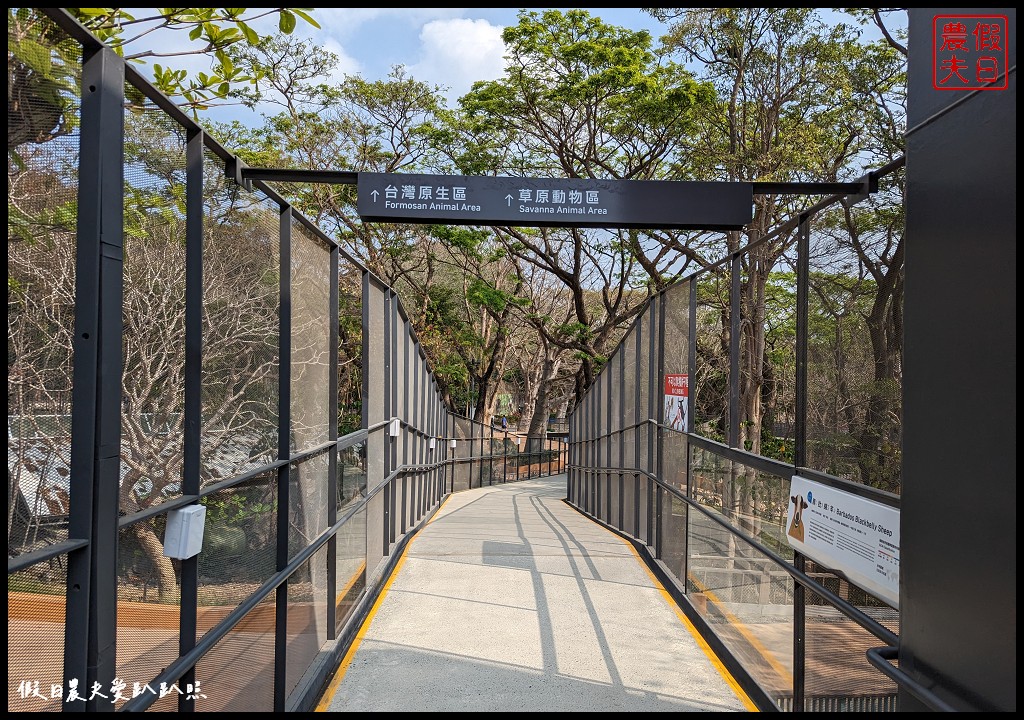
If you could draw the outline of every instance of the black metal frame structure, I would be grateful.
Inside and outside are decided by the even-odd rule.
[[[526,453],[525,439],[461,418],[449,409],[399,296],[259,178],[164,95],[62,9],[44,9],[56,29],[82,46],[80,148],[77,173],[76,269],[70,488],[67,539],[21,553],[9,553],[9,577],[55,562],[67,565],[62,657],[51,662],[62,667],[61,692],[43,707],[71,711],[174,709],[156,690],[166,685],[180,713],[212,709],[202,693],[212,691],[202,663],[231,659],[231,675],[265,685],[255,698],[243,685],[218,701],[217,710],[278,711],[311,710],[405,544],[451,491],[564,472],[565,443],[556,438]],[[126,262],[133,261],[123,227],[126,209],[125,117],[141,103],[181,138],[184,302],[181,473],[179,489],[138,510],[122,508],[123,405]],[[230,189],[273,220],[266,236],[276,245],[276,444],[271,461],[252,463],[227,477],[204,480],[204,371],[206,294],[204,245],[208,243],[205,183],[224,176]],[[180,561],[178,597],[170,601],[177,620],[174,629],[154,625],[150,633],[174,636],[174,650],[144,655],[130,667],[147,674],[128,678],[117,645],[128,629],[119,624],[119,613],[128,613],[118,568],[119,535],[193,504],[206,504],[258,480],[273,496],[273,570],[243,599],[203,625],[203,553]],[[362,395],[361,428],[339,437],[339,279],[342,272],[360,277]],[[109,696],[116,677],[145,687],[118,706]],[[9,635],[10,653],[31,653],[26,635],[20,641]],[[291,595],[311,584],[314,602],[296,602]],[[324,351],[311,361],[303,344]],[[84,697],[70,701],[72,687]],[[272,659],[261,667],[261,650]]]
[[[61,9],[45,9],[55,25],[81,46],[81,101],[76,224],[74,352],[67,538],[9,558],[9,577],[59,559],[66,567],[61,690],[110,687],[119,673],[119,533],[257,480],[274,489],[274,564],[262,583],[209,627],[200,627],[201,554],[181,561],[175,651],[170,661],[152,660],[155,672],[134,679],[152,686],[198,687],[201,666],[238,634],[269,626],[271,660],[268,702],[248,700],[222,710],[309,710],[409,539],[450,492],[568,470],[568,501],[577,509],[630,539],[763,709],[827,709],[807,692],[808,608],[827,606],[887,647],[867,650],[865,662],[930,709],[951,710],[953,706],[916,677],[892,666],[900,636],[874,616],[824,585],[798,552],[787,558],[751,530],[760,522],[709,504],[697,482],[698,464],[709,462],[735,478],[764,474],[782,482],[795,473],[894,507],[900,498],[824,472],[808,460],[809,241],[812,218],[830,206],[876,192],[879,180],[904,166],[901,158],[853,183],[755,183],[755,194],[828,194],[788,223],[652,297],[571,417],[568,444],[546,437],[539,449],[526,451],[523,439],[456,415],[447,407],[399,296],[293,207],[267,182],[357,183],[357,173],[251,168],[218,143],[149,82]],[[180,492],[140,509],[122,509],[124,280],[131,253],[125,241],[125,139],[126,89],[164,116],[184,138],[184,382]],[[203,485],[204,260],[204,184],[211,168],[276,214],[277,289],[276,442],[273,459]],[[790,463],[742,450],[739,414],[743,260],[754,248],[796,230],[795,459]],[[682,432],[670,428],[660,399],[662,378],[673,371],[696,377],[698,283],[710,278],[729,285],[728,407],[724,443],[699,435],[690,415]],[[726,572],[764,574],[763,593],[781,592],[793,616],[791,678],[783,694],[762,684],[758,640],[744,634],[728,606],[698,579],[705,552],[719,541],[728,546]],[[294,353],[307,300],[295,297],[302,252],[325,260],[316,267],[328,288],[317,313],[326,346],[320,436],[296,437],[311,389],[294,378],[305,362]],[[360,276],[362,385],[361,428],[338,435],[339,277],[344,266]],[[315,609],[316,653],[298,647],[302,606],[290,597],[300,576],[309,576],[327,601]],[[75,702],[55,700],[64,711],[110,710],[109,698],[86,696]],[[345,498],[343,490],[354,455],[364,458],[361,485]],[[145,711],[162,699],[151,691],[126,700],[120,710]],[[194,697],[178,692],[177,711],[203,710]],[[233,659],[242,675],[251,656],[235,649]],[[700,607],[697,598],[716,607],[710,614]]]
[[[947,710],[951,707],[927,687],[889,665],[882,667],[883,658],[892,658],[899,639],[897,633],[821,584],[821,573],[807,574],[806,559],[798,552],[787,559],[749,532],[750,526],[761,522],[729,511],[724,497],[710,498],[719,505],[711,507],[694,483],[698,464],[721,463],[732,477],[753,478],[764,475],[775,479],[776,492],[788,490],[788,478],[797,474],[898,509],[900,497],[822,471],[808,462],[808,308],[811,223],[816,214],[840,202],[855,202],[878,190],[878,180],[904,167],[901,157],[854,183],[826,187],[833,194],[801,212],[799,216],[707,267],[658,292],[638,316],[570,418],[569,501],[574,507],[632,540],[651,565],[672,582],[689,617],[724,648],[736,674],[764,710],[860,709],[865,710],[895,709],[897,684],[932,709]],[[784,462],[743,450],[740,431],[741,325],[745,317],[742,295],[745,257],[759,245],[796,231],[795,285],[796,365],[793,463]],[[791,678],[788,688],[770,687],[757,663],[768,654],[758,640],[742,637],[747,632],[731,613],[729,601],[710,600],[714,613],[698,610],[692,596],[716,597],[696,579],[695,563],[716,564],[689,545],[702,540],[706,549],[715,543],[695,535],[694,523],[717,528],[717,539],[733,548],[717,562],[784,574],[792,585],[786,596],[793,627],[791,654]],[[669,373],[697,376],[696,346],[698,310],[697,283],[712,282],[728,288],[729,360],[724,443],[704,437],[695,430],[693,391],[685,429],[681,432],[670,428],[661,401],[661,381]],[[887,646],[873,649],[860,659],[880,671],[879,685],[887,678],[895,683],[887,697],[858,703],[854,698],[813,697],[807,691],[807,610],[810,593]],[[808,192],[809,187],[791,187],[786,183],[758,188],[758,192]],[[840,571],[828,572],[847,581]],[[751,647],[758,659],[750,662]]]

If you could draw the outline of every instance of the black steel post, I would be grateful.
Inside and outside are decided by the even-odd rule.
[[[329,304],[328,314],[330,326],[329,331],[329,349],[328,436],[330,440],[337,441],[339,434],[339,399],[338,395],[339,347],[339,325],[340,321],[339,294],[340,251],[337,246],[333,246],[330,253]],[[337,534],[330,538],[327,548],[327,638],[331,640],[336,639],[337,551]],[[327,526],[332,527],[337,521],[339,493],[339,461],[337,443],[329,449],[328,462],[328,489]]]
[[[657,295],[651,298],[647,311],[648,317],[648,325],[650,329],[648,343],[648,403],[644,411],[645,431],[647,435],[647,447],[645,461],[641,466],[649,473],[656,473],[655,446],[658,428],[645,421],[655,418],[654,407],[661,404],[659,390],[661,380],[658,376],[656,342],[659,336],[657,325],[657,308],[663,296]],[[647,527],[646,544],[650,547],[655,546],[655,523],[654,514],[656,510],[655,502],[656,484],[648,478],[647,491]]]
[[[796,315],[796,375],[795,400],[796,404],[794,450],[794,467],[802,467],[807,465],[807,356],[809,309],[809,218],[805,215],[800,215],[798,227],[796,280],[797,284]]]
[[[188,133],[186,153],[186,245],[185,318],[184,407],[182,494],[197,495],[200,489],[201,455],[201,418],[203,278],[203,194],[204,132],[193,130]],[[198,556],[181,560],[179,654],[184,655],[196,645],[197,627]],[[178,697],[178,712],[195,712],[195,694],[185,692]],[[180,679],[184,690],[195,682],[195,672],[193,667]]]
[[[800,215],[798,229],[796,333],[796,396],[794,467],[807,466],[807,353],[809,310],[808,306],[809,292],[809,216]],[[794,646],[793,669],[793,710],[803,712],[806,680],[805,658],[806,654],[806,592],[803,586],[797,582],[794,589]],[[806,572],[806,558],[799,552],[794,552],[794,565],[798,571]]]
[[[394,361],[394,355],[392,304],[392,294],[387,288],[383,293],[383,310],[384,325],[383,329],[384,347],[384,395],[385,421],[389,422],[393,415],[393,393],[392,376]],[[383,490],[382,555],[388,556],[392,539],[391,525],[392,521],[392,485],[390,481]],[[393,440],[390,436],[390,425],[386,425],[382,431],[384,439],[383,446],[384,462],[382,479],[390,476],[393,467],[392,452]],[[364,329],[364,337],[369,330]]]
[[[468,420],[469,426],[469,436],[466,441],[469,445],[469,458],[472,458],[468,463],[469,470],[468,483],[468,488],[473,489],[473,470],[476,464],[472,459],[475,455],[476,424],[472,419]]]
[[[279,346],[278,459],[286,461],[290,458],[291,344],[291,233],[292,213],[290,207],[284,207],[280,213]],[[276,589],[274,685],[274,712],[284,712],[287,690],[286,682],[288,595],[287,589],[289,582],[284,582]],[[286,462],[277,470],[276,568],[279,572],[287,566],[289,550],[290,464]]]
[[[599,439],[604,423],[605,406],[607,402],[607,394],[604,388],[604,377],[599,375],[593,391],[595,398],[595,404],[591,429],[594,461],[592,467],[597,468],[609,467],[607,453],[602,440]],[[591,491],[592,497],[589,510],[596,517],[600,517],[601,479],[602,475],[594,471],[591,475]]]
[[[403,422],[407,423],[411,420],[410,407],[410,383],[415,388],[415,373],[411,371],[411,338],[409,330],[410,322],[407,320],[402,322],[403,378],[403,386],[401,416]],[[414,490],[414,485],[408,473],[404,472],[401,479],[402,495],[400,515],[401,515],[401,535],[405,534],[410,526],[409,518],[412,511],[413,501],[411,494]],[[407,426],[400,426],[402,454],[401,459],[401,465],[407,467],[410,463],[410,450],[409,445],[411,432]]]
[[[640,457],[640,436],[642,431],[646,429],[646,425],[640,425],[641,415],[641,388],[640,375],[643,335],[643,325],[641,316],[635,324],[636,342],[634,380],[634,411],[631,415],[635,426],[632,431],[634,448],[633,457],[633,467],[641,468]],[[633,521],[634,537],[641,538],[642,534],[640,530],[640,475],[635,473],[633,477],[634,483],[634,514]]]
[[[597,508],[599,493],[597,469],[604,466],[603,448],[597,438],[601,424],[600,420],[604,399],[600,376],[587,395],[590,400],[590,406],[588,412],[588,426],[587,430],[588,446],[588,466],[590,470],[588,474],[587,483],[586,509],[594,516],[598,515]]]
[[[618,441],[618,457],[612,459],[611,454],[611,445],[609,441],[609,463],[611,467],[623,468],[624,462],[624,449],[622,425],[622,416],[624,400],[624,359],[625,351],[621,345],[615,353],[609,366],[610,375],[607,379],[610,399],[613,392],[618,395],[618,419],[614,416],[612,404],[609,400],[609,410],[607,431],[611,433],[613,420],[618,420],[619,428],[615,433]],[[617,473],[619,493],[618,514],[618,528],[622,528],[624,507],[623,476],[621,472]],[[614,524],[612,516],[612,484],[609,479],[606,490],[606,518],[609,524]],[[617,359],[617,373],[611,370],[616,364]]]
[[[425,453],[427,442],[425,435],[427,426],[426,416],[427,380],[425,370],[425,360],[417,351],[420,386],[417,396],[417,401],[419,410],[416,423],[417,432],[416,439],[417,456],[419,464],[425,465],[428,459]],[[428,491],[427,482],[429,473],[421,471],[417,474],[419,478],[419,487],[417,511],[417,522],[426,512],[425,499]]]
[[[450,460],[450,438],[454,437],[454,431],[451,413],[445,409],[443,416],[443,432],[442,451],[445,462],[442,479],[444,488],[446,492],[454,492],[454,465]],[[451,482],[449,487],[448,482],[448,475],[451,475]]]
[[[411,425],[404,434],[404,438],[407,449],[406,456],[406,464],[419,465],[419,456],[418,452],[419,444],[417,413],[417,409],[419,401],[419,356],[414,342],[407,340],[411,347],[407,347],[407,358],[412,354],[412,361],[416,364],[411,366],[407,364],[406,374],[407,378],[406,382],[412,384],[412,392],[406,391],[407,404],[406,419]],[[415,527],[420,497],[418,486],[421,475],[417,470],[410,479],[410,496],[409,500],[408,527]],[[410,349],[416,351],[410,353]],[[411,415],[409,408],[411,404]]]
[[[96,682],[108,689],[116,673],[116,619],[118,519],[121,438],[123,257],[123,167],[124,61],[109,49],[86,49],[83,58],[77,233],[71,467],[70,479],[72,496],[69,537],[89,539],[91,544],[68,554],[64,693],[74,679],[83,694]],[[114,709],[99,699],[85,703],[64,703],[64,711]]]
[[[688,358],[687,362],[689,406],[686,421],[687,440],[685,457],[686,467],[686,496],[693,498],[692,489],[693,448],[689,440],[689,433],[693,432],[696,409],[696,341],[698,288],[696,279],[691,279],[689,286],[689,293],[688,312],[689,316],[688,329]],[[690,562],[689,529],[690,509],[687,505],[684,509],[684,535],[683,572],[684,588],[688,588],[689,568]]]
[[[688,309],[689,313],[688,334],[688,356],[687,361],[689,405],[685,430],[688,434],[694,432],[694,419],[696,412],[696,354],[697,344],[696,340],[698,287],[696,279],[691,279],[689,283],[689,298]]]
[[[665,292],[659,296],[658,311],[658,347],[657,352],[658,386],[660,389],[664,380],[665,348],[666,313]],[[665,422],[664,411],[664,402],[658,402],[656,411],[657,423],[656,431],[657,435],[657,445],[656,476],[661,480],[664,476],[664,436],[665,432],[662,426]],[[655,556],[660,559],[663,557],[664,527],[663,500],[664,492],[658,487],[656,501],[656,510],[659,520],[656,526],[655,549]]]
[[[596,403],[596,393],[592,391],[584,396],[581,418],[582,425],[579,440],[582,449],[578,453],[580,460],[580,465],[584,468],[580,476],[579,501],[580,507],[589,511],[590,485],[590,479],[594,465],[594,444],[592,440],[592,428],[594,407]]]
[[[527,467],[527,479],[532,479],[532,439],[530,435],[527,434],[525,444]]]
[[[574,414],[578,416],[576,439],[577,447],[574,453],[575,461],[582,469],[576,471],[577,506],[586,510],[588,501],[590,468],[592,467],[592,443],[590,439],[591,416],[594,403],[594,392],[588,392],[584,397],[581,404],[575,409]]]
[[[435,452],[432,456],[432,462],[437,463],[443,458],[443,445],[445,441],[437,438],[443,435],[441,419],[442,405],[439,398],[436,380],[432,378],[432,390],[431,435],[435,440]],[[434,470],[434,488],[433,504],[438,503],[443,495],[443,465],[437,465]]]
[[[738,253],[732,258],[731,265],[730,316],[730,365],[728,382],[729,386],[729,403],[728,436],[727,444],[731,447],[741,447],[739,407],[740,403],[740,365],[741,343],[741,314],[742,310],[741,293],[741,276],[742,270],[741,257]]]
[[[398,308],[399,299],[395,291],[389,290],[391,323],[391,405],[389,409],[389,419],[398,418],[399,397],[398,393],[399,357],[399,342],[400,314]],[[388,512],[388,545],[386,555],[390,550],[390,545],[396,541],[399,524],[397,501],[397,494],[400,483],[400,478],[396,477],[389,483],[388,490],[389,505]],[[398,437],[392,437],[388,432],[388,445],[391,455],[391,472],[397,471],[401,463],[398,454]]]
[[[429,412],[430,418],[428,432],[434,443],[435,449],[434,453],[429,453],[430,460],[435,466],[431,473],[432,482],[431,507],[438,502],[442,494],[440,486],[440,476],[441,466],[436,465],[441,457],[440,441],[436,439],[439,434],[439,407],[436,382],[431,373],[431,390]]]
[[[370,298],[373,286],[370,273],[364,270],[361,275],[361,339],[360,356],[364,359],[370,357],[370,334],[372,330],[370,326]],[[360,403],[360,428],[366,430],[369,426],[369,419],[368,410],[370,401],[369,394],[370,377],[369,372],[369,363],[363,360],[360,375],[361,392]],[[384,336],[386,343],[386,332]]]

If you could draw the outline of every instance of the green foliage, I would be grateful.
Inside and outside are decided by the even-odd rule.
[[[561,325],[556,328],[555,332],[562,337],[581,343],[585,343],[591,340],[594,335],[593,330],[586,324],[579,322],[573,322]]]
[[[431,285],[427,290],[428,299],[424,321],[425,327],[430,330],[445,328],[457,330],[463,326],[464,322],[459,313],[457,291],[452,287],[439,283]]]
[[[131,62],[151,62],[158,87],[195,111],[231,96],[281,109],[261,127],[214,126],[212,132],[254,166],[384,171],[613,178],[832,180],[853,174],[857,163],[890,159],[903,151],[905,63],[893,43],[859,43],[854,28],[833,27],[807,8],[696,8],[656,10],[672,21],[667,44],[701,72],[699,80],[652,42],[651,35],[609,25],[582,9],[525,11],[503,35],[511,65],[502,79],[477,84],[455,110],[444,109],[439,91],[399,69],[380,82],[354,77],[331,83],[339,59],[296,34],[299,20],[317,25],[302,9],[159,9],[144,19],[133,9],[75,9],[79,17]],[[444,388],[458,407],[478,401],[485,372],[521,388],[533,379],[542,338],[570,374],[586,364],[590,378],[600,370],[637,303],[688,264],[720,256],[721,241],[683,233],[605,235],[567,230],[505,229],[361,223],[354,212],[355,188],[290,185],[283,189],[308,214],[400,293]],[[883,486],[898,485],[902,264],[902,179],[892,185],[846,214],[839,208],[814,218],[815,243],[822,233],[835,240],[835,248],[815,249],[815,258],[844,257],[816,265],[810,281],[808,366],[816,467]],[[27,243],[66,243],[78,213],[74,200],[50,201],[75,184],[74,170],[45,167],[31,146],[73,132],[78,116],[79,50],[33,8],[9,9],[9,175],[32,178],[33,203],[9,202],[9,239]],[[778,270],[793,236],[784,234],[744,257],[743,331],[760,319],[764,348],[742,336],[741,379],[755,385],[760,417],[741,417],[748,448],[791,462],[792,442],[772,434],[792,420],[795,367],[795,276]],[[184,185],[180,139],[138,111],[127,116],[125,233],[134,246],[177,252],[183,239]],[[729,283],[727,275],[706,275],[699,284],[693,408],[699,432],[722,441],[727,402]],[[251,330],[261,304],[275,312],[276,270],[249,251],[257,213],[226,212],[232,190],[211,197],[209,227],[221,249],[229,235],[241,252],[225,264],[260,292],[248,316],[231,312],[240,289],[208,294],[205,310],[219,312],[259,336],[246,339],[251,356],[273,332]],[[361,413],[361,315],[342,311],[339,432],[357,429]],[[181,35],[183,53],[207,55],[213,68],[191,75],[134,42],[153,30]],[[791,198],[759,198],[753,237],[807,206]],[[165,276],[142,280],[139,252],[126,255],[126,286],[147,296],[176,298]],[[263,500],[224,496],[210,516],[231,524],[263,510]],[[233,347],[204,358],[204,373],[238,368],[243,353]],[[273,389],[253,386],[243,393],[247,407],[273,409]],[[8,276],[12,307],[29,294],[37,275]],[[274,14],[281,35],[261,37],[252,27],[253,14]],[[204,401],[230,397],[237,390],[226,380],[204,385]],[[849,10],[861,23],[877,21],[872,9]],[[128,98],[141,111],[143,96],[127,88]],[[668,294],[670,313],[686,305]]]
[[[25,162],[15,148],[25,143],[44,143],[54,138],[71,133],[78,125],[80,58],[80,45],[70,39],[46,17],[33,8],[8,8],[8,99],[8,141],[9,159],[17,168],[25,169]]]
[[[257,81],[261,75],[246,72],[235,64],[227,50],[236,44],[258,45],[262,37],[249,25],[253,20],[269,15],[278,15],[280,33],[289,34],[295,30],[299,18],[317,28],[321,27],[308,12],[311,8],[295,8],[253,9],[256,14],[247,14],[247,8],[158,8],[153,16],[137,17],[123,8],[68,8],[74,16],[116,52],[132,62],[144,62],[146,58],[169,57],[192,54],[205,55],[211,57],[211,71],[190,75],[185,69],[167,67],[155,62],[153,66],[154,84],[169,97],[181,99],[181,104],[196,113],[228,98],[234,86]],[[193,49],[167,53],[149,51],[131,52],[129,45],[154,31],[163,30],[186,32]]]
[[[276,511],[276,501],[267,502],[264,497],[266,491],[262,488],[254,488],[219,493],[203,498],[207,509],[207,522],[214,526],[223,524],[237,526],[253,518],[273,515]]]
[[[522,307],[528,305],[528,300],[518,297],[514,294],[499,289],[489,282],[481,278],[473,278],[468,287],[466,296],[472,306],[486,309],[493,316],[500,316],[510,305]]]
[[[49,244],[55,241],[54,233],[64,233],[73,231],[76,223],[78,203],[74,199],[46,206],[35,212],[27,212],[15,203],[8,202],[8,224],[9,238],[32,243],[41,241]]]
[[[481,250],[490,237],[490,233],[482,229],[458,226],[440,225],[435,225],[430,227],[430,235],[448,246],[461,252],[475,259],[482,259]]]
[[[696,82],[684,68],[654,54],[650,34],[608,25],[582,9],[566,11],[520,12],[518,25],[507,27],[503,34],[510,62],[506,78],[477,84],[460,101],[467,146],[493,166],[520,172],[559,172],[569,177],[658,177],[666,170],[660,161],[669,147],[681,140],[692,126],[695,111],[714,102],[713,87]],[[465,155],[458,162],[464,169],[467,165]]]
[[[793,439],[779,437],[772,434],[766,424],[762,425],[761,446],[761,455],[789,463],[794,463],[795,444]]]

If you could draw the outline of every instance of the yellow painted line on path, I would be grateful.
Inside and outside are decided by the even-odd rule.
[[[366,634],[379,608],[383,602],[392,584],[397,577],[406,559],[406,554],[414,541],[415,535],[406,545],[391,574],[363,622],[355,638],[345,654],[328,687],[316,708],[316,712],[326,712],[332,703],[335,694],[349,667],[354,656]],[[424,527],[437,518],[444,505],[451,496],[448,496]]]
[[[660,593],[680,621],[688,631],[714,667],[748,710],[754,712],[760,711],[753,702],[683,612],[671,595],[646,564],[630,541],[611,531],[600,523],[586,515],[580,513],[625,544],[646,573],[654,586]]]

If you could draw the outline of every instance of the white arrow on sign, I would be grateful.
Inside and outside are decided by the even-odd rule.
[[[377,190],[373,190],[371,193],[374,202],[376,202],[378,197],[379,193]]]
[[[513,197],[511,194],[507,194],[506,197],[509,208],[510,207]]]

